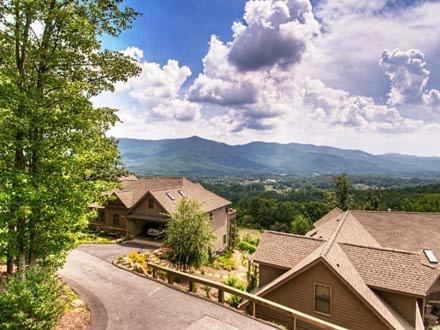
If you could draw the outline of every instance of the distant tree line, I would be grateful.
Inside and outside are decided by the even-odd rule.
[[[390,188],[384,188],[354,189],[349,176],[342,174],[332,178],[332,184],[326,184],[324,189],[319,185],[312,184],[306,180],[300,186],[296,180],[293,188],[284,194],[273,190],[267,191],[263,183],[258,183],[247,185],[241,185],[237,183],[228,184],[218,183],[204,184],[207,188],[230,200],[237,211],[237,225],[259,229],[265,229],[303,234],[313,227],[313,223],[335,207],[345,210],[349,209],[372,210],[383,210],[429,212],[440,212],[440,184],[430,184],[418,186],[408,186],[406,182],[400,187],[396,186],[397,180],[393,181],[394,185]],[[377,178],[372,178],[376,185],[381,185]]]

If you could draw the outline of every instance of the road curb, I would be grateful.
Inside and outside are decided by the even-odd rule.
[[[85,301],[90,312],[90,324],[88,329],[93,330],[101,330],[107,328],[108,317],[107,312],[103,304],[96,295],[95,295],[89,290],[84,287],[77,282],[70,278],[62,275],[61,279],[71,287],[73,291],[80,295]]]

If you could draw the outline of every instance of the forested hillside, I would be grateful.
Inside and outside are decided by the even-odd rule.
[[[294,188],[287,187],[288,183],[280,184],[273,186],[269,190],[267,184],[257,183],[246,185],[238,183],[204,183],[205,187],[225,197],[233,202],[233,207],[237,209],[237,223],[242,226],[260,229],[268,229],[288,232],[292,232],[292,223],[296,218],[301,217],[308,219],[311,223],[317,220],[333,208],[337,206],[344,209],[339,201],[340,189],[331,177],[332,182],[310,184],[314,181],[295,181],[290,183]],[[359,189],[350,182],[350,178],[346,178],[348,190],[347,196],[348,208],[352,209],[373,210],[381,210],[429,212],[440,212],[440,184],[417,185],[416,183],[410,185],[401,179],[400,187],[394,183],[391,187],[379,189],[375,188]]]

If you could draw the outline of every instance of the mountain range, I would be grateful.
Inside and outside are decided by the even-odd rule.
[[[187,138],[178,139],[144,140],[123,138],[119,139],[118,145],[123,162],[129,170],[139,175],[174,175],[197,176],[240,176],[260,174],[265,173],[299,175],[348,173],[353,174],[418,176],[435,175],[440,174],[440,157],[421,157],[398,154],[390,154],[376,155],[358,150],[350,150],[307,144],[291,143],[287,144],[260,142],[253,142],[241,145],[230,145],[194,136]]]

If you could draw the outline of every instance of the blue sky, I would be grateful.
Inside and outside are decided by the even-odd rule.
[[[440,137],[440,60],[440,1],[376,0],[365,1],[351,0],[193,0],[157,0],[139,1],[132,0],[125,2],[142,13],[131,29],[115,39],[103,38],[103,47],[123,52],[138,61],[143,73],[125,83],[118,83],[114,93],[105,93],[94,99],[95,106],[117,107],[122,122],[110,131],[113,136],[152,139],[184,137],[194,135],[234,144],[246,143],[254,140],[309,143],[347,148],[356,148],[375,153],[396,152],[423,155],[440,155],[437,143]]]
[[[171,58],[178,59],[181,64],[189,66],[195,75],[203,70],[201,61],[208,51],[210,36],[214,34],[219,36],[223,40],[230,40],[232,35],[231,28],[231,22],[241,19],[244,11],[245,0],[158,0],[138,1],[132,0],[125,3],[143,14],[135,22],[132,29],[124,32],[119,38],[105,38],[104,47],[120,50],[130,46],[141,48],[144,52],[144,60],[165,64]]]

